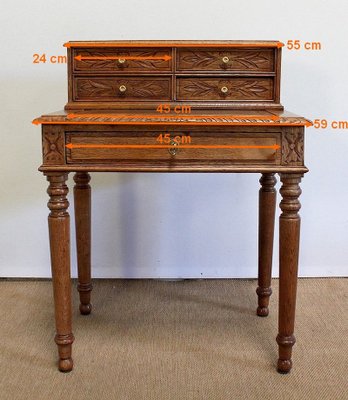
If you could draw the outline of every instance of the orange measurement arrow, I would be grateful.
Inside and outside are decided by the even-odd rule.
[[[162,60],[167,61],[171,59],[172,57],[168,55],[160,56],[147,57],[141,56],[83,56],[79,55],[75,57],[74,58],[79,61],[86,60],[138,60]]]
[[[159,148],[168,149],[172,148],[199,149],[272,149],[276,150],[280,148],[280,146],[276,144],[272,145],[190,145],[179,145],[181,144],[173,145],[137,145],[123,144],[119,145],[105,144],[76,144],[70,143],[65,146],[70,149],[79,148],[115,148],[146,149],[154,149]]]
[[[269,116],[247,115],[233,115],[235,116],[227,115],[201,115],[197,116],[193,115],[165,114],[157,114],[153,115],[139,114],[140,115],[132,114],[116,114],[118,115],[112,114],[81,114],[69,113],[66,117],[73,119],[73,118],[96,117],[103,117],[110,118],[114,117],[121,118],[153,118],[157,119],[170,118],[186,118],[190,119],[211,118],[216,118],[221,119],[225,118],[242,119],[251,119],[270,120],[279,121],[280,117],[273,115]]]
[[[284,43],[280,42],[266,43],[258,43],[256,42],[246,43],[195,43],[173,42],[169,43],[163,42],[136,42],[132,43],[126,42],[101,42],[97,43],[79,42],[66,42],[63,46],[68,48],[75,47],[86,47],[90,48],[101,47],[150,47],[148,46],[157,47],[194,47],[192,48],[201,47],[217,47],[221,48],[244,47],[275,47],[280,48],[284,46]]]

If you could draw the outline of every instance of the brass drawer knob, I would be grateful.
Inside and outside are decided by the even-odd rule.
[[[128,88],[124,85],[120,85],[119,90],[121,93],[125,93],[127,89]]]
[[[168,151],[171,156],[174,156],[178,153],[179,149],[174,147],[172,147],[168,149]],[[172,146],[178,146],[178,143],[174,140],[172,138],[169,144]]]
[[[221,91],[223,94],[227,94],[228,92],[228,88],[225,86],[224,85],[221,89]]]
[[[227,64],[230,60],[228,56],[224,56],[222,59],[222,62],[225,64]]]
[[[123,58],[119,58],[118,61],[119,64],[123,64],[127,61]]]

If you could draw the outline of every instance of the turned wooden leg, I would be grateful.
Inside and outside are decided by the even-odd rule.
[[[271,284],[272,262],[273,248],[274,226],[276,199],[276,192],[275,185],[277,181],[274,173],[266,173],[261,176],[260,182],[261,186],[259,193],[259,239],[258,250],[259,254],[258,265],[258,286],[256,290],[258,297],[258,302],[257,315],[263,317],[267,316],[269,313],[268,304],[269,306],[269,298],[272,293]]]
[[[89,184],[90,176],[87,172],[77,172],[74,177],[75,184],[74,189],[75,220],[76,226],[77,263],[78,267],[78,284],[77,288],[80,296],[80,313],[84,315],[90,314],[92,307],[90,300],[92,288],[91,279],[91,188]]]
[[[281,174],[282,187],[280,191],[282,198],[280,205],[282,212],[280,219],[280,228],[279,239],[280,243],[279,266],[280,270],[279,275],[279,332],[277,338],[277,342],[279,346],[279,356],[277,368],[279,373],[286,373],[290,372],[292,365],[291,355],[292,353],[292,347],[295,343],[294,328],[296,301],[296,297],[298,266],[300,226],[300,217],[298,213],[301,206],[298,199],[301,193],[300,185],[302,174]]]
[[[71,356],[71,349],[74,338],[72,331],[71,279],[70,278],[70,226],[69,215],[67,211],[69,204],[67,197],[68,189],[65,183],[69,174],[59,172],[55,173],[46,173],[49,184],[47,192],[50,197],[48,204],[50,211],[48,219],[50,244],[53,290],[54,294],[56,332],[55,341],[58,346],[59,358],[59,370],[63,372],[71,371],[73,367],[73,362]]]

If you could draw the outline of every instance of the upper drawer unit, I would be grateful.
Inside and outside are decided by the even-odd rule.
[[[90,109],[117,110],[147,109],[155,112],[160,103],[171,103],[173,107],[183,103],[197,109],[270,109],[283,109],[280,103],[280,83],[281,43],[273,41],[118,41],[90,42],[69,42],[64,45],[68,48],[68,84],[69,98],[65,109],[70,110],[86,110]]]
[[[177,72],[200,71],[215,72],[234,71],[250,73],[261,72],[275,72],[275,49],[232,49],[228,48],[212,49],[203,49],[199,48],[193,49],[180,48],[177,52],[176,65]]]
[[[113,48],[81,48],[79,49],[73,49],[73,72],[77,73],[81,72],[86,73],[110,73],[114,74],[123,73],[152,73],[171,72],[173,67],[172,56],[172,48]]]

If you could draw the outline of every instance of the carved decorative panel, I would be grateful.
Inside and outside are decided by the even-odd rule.
[[[178,100],[271,100],[273,97],[273,78],[233,78],[229,79],[209,78],[177,78],[178,92]]]
[[[302,130],[298,128],[292,127],[294,128],[289,128],[283,133],[282,138],[282,164],[290,165],[303,165],[304,159],[304,135]]]
[[[64,139],[64,130],[61,126],[57,125],[53,125],[48,127],[44,126],[43,131],[42,139],[43,149],[43,163],[49,165],[53,165],[64,164],[65,160],[64,155],[65,154],[64,147],[65,142]]]
[[[177,70],[216,70],[220,71],[224,69],[232,71],[234,70],[259,71],[274,71],[274,54],[273,50],[227,50],[216,51],[198,50],[179,50],[177,60],[178,65]]]
[[[134,99],[163,100],[169,100],[171,95],[171,77],[151,78],[136,78],[126,77],[122,78],[108,77],[102,77],[100,78],[76,78],[76,87],[75,96],[76,100],[86,99],[90,100],[94,98],[97,100],[101,99],[106,100],[130,100]]]
[[[84,60],[76,60],[74,57],[74,71],[90,71],[119,72],[127,72],[136,71],[140,72],[153,71],[171,71],[172,67],[172,59],[167,60],[157,59],[153,60],[121,59],[124,57],[158,57],[171,56],[172,52],[171,49],[148,49],[144,50],[138,49],[79,49],[74,51],[74,56],[91,57],[100,57],[101,59]],[[117,59],[102,59],[106,57],[119,57],[121,62]]]

